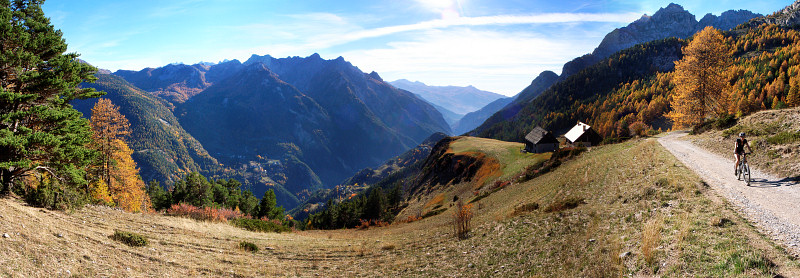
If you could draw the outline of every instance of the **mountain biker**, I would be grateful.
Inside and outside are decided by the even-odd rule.
[[[735,175],[738,175],[739,165],[740,164],[742,155],[745,153],[744,149],[745,145],[749,151],[752,152],[752,150],[749,143],[745,138],[745,134],[746,133],[743,132],[739,133],[739,138],[736,138],[735,145],[735,155],[736,159],[735,168]]]

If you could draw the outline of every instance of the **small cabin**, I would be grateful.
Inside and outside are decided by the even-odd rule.
[[[567,139],[567,143],[573,146],[578,146],[589,147],[597,145],[601,143],[603,139],[601,135],[600,135],[595,131],[588,125],[579,121],[574,127],[565,134],[565,138]]]
[[[552,152],[556,151],[559,147],[559,142],[555,136],[550,132],[538,126],[530,132],[525,136],[525,151],[531,153],[537,153]]]

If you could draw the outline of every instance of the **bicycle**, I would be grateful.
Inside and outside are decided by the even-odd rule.
[[[738,169],[737,181],[738,180],[744,179],[744,180],[749,187],[751,180],[751,174],[750,170],[749,165],[746,158],[749,153],[743,153],[741,157],[740,163]]]

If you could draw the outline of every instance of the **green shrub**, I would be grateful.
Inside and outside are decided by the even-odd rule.
[[[289,227],[280,223],[279,221],[273,220],[247,219],[249,218],[236,218],[229,222],[232,225],[246,230],[258,232],[274,232],[278,233],[290,231]]]
[[[515,216],[526,212],[536,211],[540,207],[538,203],[534,202],[533,203],[529,203],[525,204],[515,207],[514,212],[511,214]]]
[[[35,188],[28,188],[25,196],[26,202],[32,205],[51,209],[68,210],[79,208],[83,206],[90,201],[84,192],[78,188],[70,186],[63,186],[53,183],[47,182],[43,182]]]
[[[255,244],[251,242],[243,241],[242,240],[239,244],[239,248],[245,250],[245,251],[249,251],[255,253],[259,251],[259,247]]]
[[[422,216],[423,219],[429,217],[434,216],[440,214],[448,209],[444,208],[441,208],[439,209],[435,209],[428,212],[423,215]]]
[[[769,137],[765,140],[769,143],[774,145],[785,144],[794,143],[792,142],[800,141],[800,132],[785,132],[785,131]]]
[[[661,177],[663,178],[659,178],[655,183],[656,186],[661,188],[665,187],[669,185],[669,180],[667,178]]]
[[[544,210],[546,212],[557,212],[575,208],[579,206],[580,204],[584,204],[585,202],[583,198],[571,197],[566,199],[557,201],[547,206]]]
[[[717,129],[724,129],[729,128],[733,126],[737,123],[736,119],[734,115],[724,115],[717,119],[714,123],[714,127]]]
[[[116,229],[114,233],[111,237],[111,239],[121,242],[134,247],[144,246],[148,245],[148,239],[141,235],[131,232],[121,231]]]

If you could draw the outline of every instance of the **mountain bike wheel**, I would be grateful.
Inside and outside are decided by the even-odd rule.
[[[743,169],[743,164],[739,164],[737,167],[737,176],[736,174],[737,180],[741,180]]]
[[[749,165],[745,164],[744,163],[743,170],[743,177],[745,181],[748,186],[750,185],[751,177],[750,168],[749,170]]]

